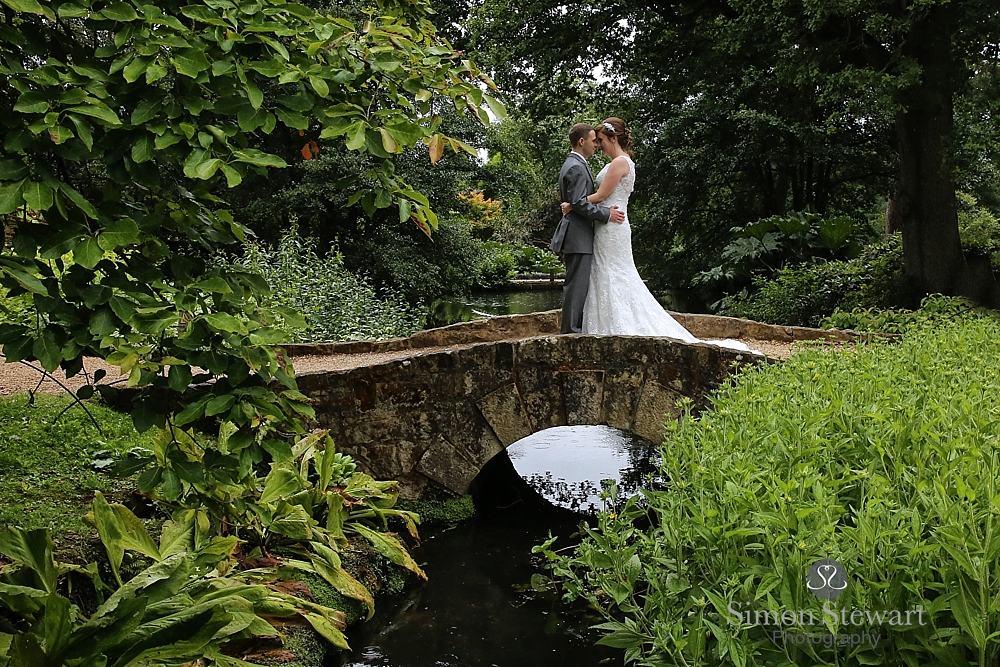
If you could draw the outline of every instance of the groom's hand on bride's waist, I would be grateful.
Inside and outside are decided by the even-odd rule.
[[[617,206],[611,206],[610,211],[609,222],[614,222],[620,224],[624,223],[625,216],[624,212],[620,210]]]

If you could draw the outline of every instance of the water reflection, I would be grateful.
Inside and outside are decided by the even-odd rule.
[[[431,304],[427,327],[431,328],[461,322],[470,321],[492,315],[524,314],[561,308],[562,292],[561,288],[476,293],[468,297],[456,297],[440,299]]]
[[[595,513],[605,506],[600,494],[614,482],[617,488],[616,504],[637,493],[639,488],[653,488],[657,485],[659,457],[657,446],[646,439],[606,426],[581,425],[558,427],[537,432],[511,445],[507,451],[515,469],[532,487],[552,503],[578,512]]]

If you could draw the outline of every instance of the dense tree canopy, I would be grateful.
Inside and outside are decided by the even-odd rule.
[[[440,132],[442,103],[487,122],[486,104],[503,111],[482,89],[493,84],[436,33],[423,0],[384,1],[359,24],[283,0],[226,0],[137,2],[3,0],[0,10],[0,214],[13,241],[0,258],[0,282],[11,296],[30,294],[36,315],[33,323],[0,325],[0,338],[7,361],[36,360],[48,371],[80,372],[84,355],[104,357],[128,373],[128,385],[148,388],[134,405],[133,417],[140,430],[163,423],[173,409],[171,428],[208,416],[223,422],[218,444],[196,445],[170,428],[140,486],[144,492],[160,485],[168,501],[201,494],[205,503],[225,503],[244,482],[253,490],[250,466],[283,449],[266,435],[275,428],[298,428],[294,416],[312,412],[295,389],[294,375],[272,346],[285,339],[284,322],[299,316],[287,308],[258,308],[266,283],[252,273],[216,261],[216,251],[243,238],[248,230],[223,207],[219,192],[251,175],[286,166],[286,159],[267,151],[269,135],[297,136],[311,156],[319,143],[342,142],[348,151],[366,156],[362,167],[339,173],[336,188],[352,191],[347,203],[359,203],[368,214],[390,207],[397,221],[429,231],[437,222],[426,197],[398,178],[392,157],[415,145],[427,145],[431,161],[438,161],[446,149],[472,148]],[[184,396],[180,405],[159,398],[170,391]],[[189,390],[190,383],[215,378],[215,383]]]
[[[638,232],[661,257],[672,250],[719,247],[730,226],[788,210],[847,212],[859,217],[880,198],[893,200],[904,237],[907,272],[916,290],[965,294],[1000,304],[993,277],[966,264],[959,241],[954,201],[956,181],[968,186],[974,172],[981,177],[990,122],[983,106],[996,100],[997,36],[1000,32],[1000,12],[992,2],[811,2],[792,0],[764,4],[739,0],[705,0],[662,3],[643,0],[593,1],[568,5],[546,0],[484,0],[474,11],[471,27],[501,86],[514,90],[517,102],[539,117],[574,105],[598,66],[612,94],[608,111],[621,111],[644,133],[647,180],[636,196],[646,207],[647,226]],[[975,95],[980,115],[955,112],[955,100],[969,101]]]

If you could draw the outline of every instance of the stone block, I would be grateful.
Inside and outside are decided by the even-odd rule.
[[[676,404],[684,395],[649,378],[641,388],[633,422],[628,430],[637,435],[658,444],[663,441],[664,433],[664,425],[666,421],[676,419],[680,413]]]
[[[511,382],[497,389],[483,397],[477,402],[477,406],[502,445],[506,447],[534,432],[515,385]]]
[[[639,395],[639,391],[644,382],[644,372],[640,367],[605,371],[603,383],[602,412],[604,419],[604,423],[612,427],[628,431],[633,423],[636,405]]]
[[[565,406],[567,425],[594,425],[603,423],[603,390],[604,370],[579,370],[577,371],[566,371],[559,373],[563,394],[563,402]]]
[[[479,472],[479,465],[467,459],[465,453],[442,436],[437,436],[420,459],[415,470],[457,494],[463,494],[467,492],[470,484]]]

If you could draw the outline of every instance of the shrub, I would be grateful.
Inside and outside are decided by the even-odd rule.
[[[499,287],[509,282],[516,274],[516,268],[517,264],[511,246],[496,242],[488,241],[483,243],[475,281],[475,285],[480,288],[487,289]]]
[[[1000,222],[992,212],[987,208],[980,206],[975,198],[967,193],[959,192],[957,197],[958,201],[958,215],[959,229],[963,248],[967,254],[990,257],[994,270],[1000,270]]]
[[[885,243],[870,245],[855,259],[814,264],[805,264],[779,270],[774,279],[756,279],[754,292],[745,290],[735,295],[724,298],[719,305],[720,314],[776,324],[817,327],[823,318],[832,314],[836,309],[849,310],[857,308],[888,308],[897,304],[903,296],[903,263],[901,239],[898,234]]]
[[[344,267],[342,259],[338,254],[320,258],[312,241],[301,238],[294,228],[281,238],[277,248],[271,248],[255,243],[247,243],[241,264],[265,277],[271,288],[268,305],[291,306],[305,317],[306,326],[293,332],[295,342],[311,342],[380,339],[410,335],[422,327],[422,316],[403,299],[390,293],[378,293],[365,279],[355,276]]]
[[[983,317],[997,317],[997,312],[976,305],[964,298],[934,294],[923,299],[920,310],[863,308],[846,311],[838,309],[831,315],[823,319],[819,325],[824,328],[852,329],[866,332],[903,333],[915,327],[956,320]]]
[[[626,649],[626,659],[646,664],[725,665],[994,665],[1000,658],[1000,610],[994,601],[1000,574],[1000,421],[996,417],[1000,404],[1000,321],[980,318],[913,329],[898,345],[876,344],[841,352],[803,351],[781,365],[761,366],[741,374],[717,392],[712,410],[694,418],[688,404],[679,423],[670,423],[662,450],[664,490],[644,493],[647,507],[634,500],[606,514],[571,556],[557,556],[549,542],[535,549],[550,558],[566,599],[585,598],[607,617],[605,644]],[[840,597],[826,602],[809,593],[805,584],[809,567],[825,557],[845,565],[849,584]],[[772,642],[774,630],[827,637],[841,633],[879,634],[879,647]],[[803,610],[780,628],[746,623],[745,610]],[[862,617],[860,627],[849,620],[853,611],[921,610],[904,625]]]

